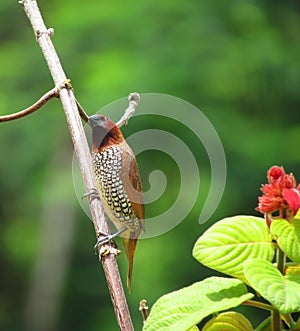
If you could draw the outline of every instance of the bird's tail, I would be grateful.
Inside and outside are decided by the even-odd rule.
[[[124,246],[128,261],[128,268],[127,285],[129,292],[130,294],[131,292],[131,285],[132,277],[133,263],[134,255],[138,239],[128,238],[123,237],[122,239],[123,245]]]

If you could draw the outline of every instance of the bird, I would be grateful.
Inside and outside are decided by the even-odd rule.
[[[93,170],[100,199],[103,205],[105,213],[110,219],[118,231],[107,239],[110,239],[117,235],[121,235],[124,248],[128,261],[127,286],[130,294],[131,290],[133,263],[137,242],[141,232],[144,228],[145,211],[142,184],[138,167],[134,153],[126,141],[119,127],[108,117],[104,115],[97,114],[90,116],[88,122],[92,130],[92,154]]]

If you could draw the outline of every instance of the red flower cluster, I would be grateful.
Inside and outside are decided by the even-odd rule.
[[[296,186],[296,182],[295,177],[291,174],[286,174],[283,167],[274,166],[269,169],[267,176],[268,180],[268,184],[263,184],[261,190],[263,194],[259,199],[258,207],[255,209],[262,213],[271,213],[279,211],[281,217],[282,215],[282,211],[285,210],[293,213],[293,217],[296,214],[300,207],[300,185]]]

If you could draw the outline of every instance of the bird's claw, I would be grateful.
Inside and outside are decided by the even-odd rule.
[[[85,193],[81,198],[81,199],[85,199],[85,198],[89,197],[93,200],[94,199],[100,199],[99,193],[97,189],[96,188],[92,188],[89,192]]]
[[[100,250],[101,250],[101,246],[102,246],[108,243],[108,242],[112,242],[112,240],[120,234],[124,232],[127,228],[125,227],[123,227],[115,233],[113,234],[102,235],[98,237],[98,239],[94,247],[94,249],[96,253]]]
[[[97,252],[101,246],[104,246],[102,245],[109,243],[107,242],[111,242],[114,237],[114,235],[112,234],[108,234],[110,235],[102,236],[99,238],[98,239],[95,245],[94,246],[94,250]]]

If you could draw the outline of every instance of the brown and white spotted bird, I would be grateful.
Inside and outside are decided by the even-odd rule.
[[[127,285],[130,292],[131,284],[133,263],[134,255],[139,235],[144,226],[144,204],[141,181],[139,172],[134,153],[125,140],[118,126],[111,120],[105,116],[97,114],[89,117],[89,123],[92,129],[92,149],[93,167],[98,190],[105,212],[113,223],[117,230],[117,234],[121,234],[124,247],[128,260],[128,270]]]

